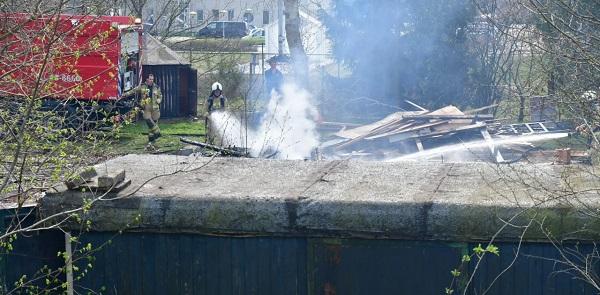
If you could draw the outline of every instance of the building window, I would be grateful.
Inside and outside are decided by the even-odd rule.
[[[213,9],[212,12],[212,16],[214,20],[218,20],[219,18],[219,10],[215,9]]]
[[[269,24],[269,11],[265,11],[267,10],[263,11],[263,24]]]
[[[188,17],[189,13],[187,8],[183,10],[180,16],[179,16],[182,21],[187,24],[188,22]]]
[[[197,10],[197,21],[199,22],[203,22],[204,20],[204,15],[203,10]]]
[[[234,11],[235,10],[231,9],[229,10],[228,11],[228,20],[231,21],[234,19]]]

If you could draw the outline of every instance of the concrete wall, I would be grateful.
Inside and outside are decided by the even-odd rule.
[[[136,230],[147,231],[168,231],[200,233],[247,233],[292,236],[348,236],[426,239],[456,241],[489,240],[493,235],[498,240],[518,240],[523,234],[523,228],[533,220],[544,224],[557,237],[574,239],[597,238],[594,234],[600,229],[600,221],[588,212],[600,207],[594,175],[586,166],[561,166],[548,164],[528,165],[491,165],[487,163],[466,163],[414,162],[384,163],[352,161],[287,161],[258,159],[183,157],[161,155],[129,155],[98,165],[99,172],[125,168],[132,185],[114,200],[97,202],[90,212],[96,231],[117,231],[141,213],[141,222]],[[94,198],[91,192],[58,190],[50,193],[42,200],[42,214],[50,214],[81,204],[83,198]],[[546,235],[536,227],[531,227],[524,235],[528,241],[547,240]],[[575,197],[561,197],[569,190],[582,191]],[[165,175],[145,184],[146,180],[161,174]],[[511,226],[506,226],[506,220],[511,220]],[[564,200],[577,200],[569,204]]]

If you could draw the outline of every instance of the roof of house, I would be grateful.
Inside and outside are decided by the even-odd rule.
[[[174,51],[169,48],[153,36],[147,33],[144,33],[143,42],[142,65],[190,65],[190,62],[186,60]]]

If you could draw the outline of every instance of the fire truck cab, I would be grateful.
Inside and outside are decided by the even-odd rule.
[[[4,52],[0,58],[0,97],[36,97],[44,100],[44,108],[55,110],[62,107],[69,111],[102,107],[113,109],[120,106],[122,94],[134,87],[141,81],[142,27],[141,21],[132,17],[123,16],[61,15],[35,18],[27,14],[0,15],[3,21],[0,27],[0,32],[11,32],[7,37],[0,41],[0,45]]]

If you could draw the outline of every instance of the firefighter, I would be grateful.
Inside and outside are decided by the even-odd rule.
[[[268,60],[269,66],[270,64],[270,69],[264,72],[265,85],[266,91],[268,98],[272,97],[271,96],[273,91],[277,93],[281,93],[281,89],[284,79],[283,74],[277,68],[277,61],[275,57]]]
[[[148,136],[148,143],[145,150],[154,151],[159,151],[155,146],[155,142],[161,135],[159,127],[157,123],[160,117],[160,104],[162,100],[162,95],[159,87],[154,82],[154,78],[153,74],[149,74],[145,82],[133,89],[125,93],[122,97],[128,97],[136,94],[140,95],[139,103],[142,110],[143,117],[149,129]]]
[[[212,90],[207,100],[207,110],[209,115],[212,112],[213,108],[214,101],[215,99],[219,99],[220,103],[220,108],[223,109],[225,108],[225,104],[226,98],[223,93],[223,86],[218,82],[214,82],[216,83],[213,83],[211,88]]]

